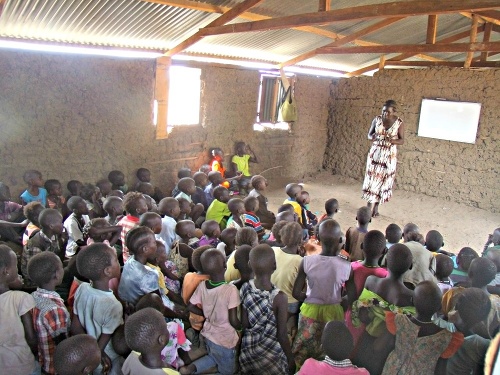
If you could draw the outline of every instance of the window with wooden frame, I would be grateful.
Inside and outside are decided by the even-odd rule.
[[[279,109],[285,94],[285,90],[281,78],[278,74],[269,73],[261,74],[257,107],[256,122],[254,125],[254,130],[262,131],[266,128],[276,129],[289,130],[289,124],[285,122],[279,122],[278,119]],[[294,84],[294,79],[289,79],[293,92]]]

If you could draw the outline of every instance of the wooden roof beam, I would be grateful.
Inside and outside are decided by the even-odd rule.
[[[500,25],[500,11],[495,10],[492,10],[488,11],[479,11],[475,13],[486,21],[497,25]]]
[[[329,47],[324,47],[317,49],[318,53],[325,54],[347,54],[370,53],[384,54],[397,53],[411,53],[415,54],[422,53],[448,53],[465,52],[500,51],[500,42],[495,42],[479,43],[450,43],[428,44],[411,44],[391,45],[369,46],[341,47],[337,47],[333,48]]]
[[[398,17],[435,14],[466,12],[477,12],[483,10],[488,10],[500,7],[500,0],[441,0],[437,2],[434,0],[414,0],[352,7],[327,11],[294,15],[253,22],[248,22],[214,27],[208,26],[200,30],[201,35],[207,36],[242,32],[272,30],[305,26],[320,25],[337,22],[346,21],[363,20],[384,17]]]
[[[483,36],[483,42],[489,42],[491,34],[493,24],[489,23],[485,24]],[[480,57],[480,61],[486,61],[488,57],[488,52],[486,51],[487,52],[482,52]]]
[[[319,0],[319,5],[318,10],[319,12],[326,11],[331,9],[331,0]]]
[[[226,24],[228,22],[234,19],[247,10],[263,1],[264,0],[246,0],[232,8],[206,26],[215,27]],[[193,35],[189,37],[165,53],[165,55],[170,57],[182,51],[196,43],[204,37],[199,31]]]
[[[458,67],[462,67],[465,63],[458,61],[449,61],[443,60],[430,62],[432,61],[387,61],[385,62],[385,66],[398,66],[431,67],[437,66]],[[483,62],[479,61],[472,61],[470,68],[500,68],[500,61]]]
[[[427,35],[426,39],[426,43],[431,44],[435,44],[436,40],[437,28],[437,23],[438,17],[436,14],[432,14],[428,16]]]
[[[469,36],[469,31],[464,31],[459,33],[458,33],[440,40],[436,43],[452,43],[456,41],[460,40]],[[377,69],[379,63],[375,63],[354,71],[345,74],[346,77],[351,77],[360,75],[373,70]],[[400,54],[390,59],[386,60],[387,62],[398,61],[404,60],[416,56],[420,58],[422,57],[418,54],[410,53],[403,53],[405,54]],[[484,32],[484,28],[482,25],[478,30],[478,32]]]
[[[388,26],[400,20],[404,19],[404,17],[398,17],[394,18],[391,18],[381,21],[356,32],[327,45],[324,47],[338,47],[346,44],[352,42],[361,37]],[[280,69],[289,66],[297,64],[297,63],[308,59],[313,57],[317,54],[316,49],[311,51],[304,53],[294,58],[279,64]]]
[[[470,40],[471,44],[476,42],[477,36],[477,31],[479,20],[479,16],[475,15],[474,14],[472,21],[470,36]],[[471,64],[472,60],[474,56],[474,52],[468,52],[464,63],[464,68],[469,68]]]

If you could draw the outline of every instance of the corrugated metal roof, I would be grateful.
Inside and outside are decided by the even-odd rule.
[[[6,0],[0,18],[0,37],[43,41],[126,48],[166,50],[175,46],[221,15],[217,13],[168,5],[159,0]],[[220,35],[207,37],[187,49],[185,53],[267,61],[277,63],[285,61],[330,43],[336,34],[349,35],[381,20],[341,22],[314,28],[328,33],[330,37],[293,29],[288,29]],[[362,37],[363,41],[381,44],[414,44],[426,42],[427,16],[415,16],[402,20]],[[353,54],[349,55],[320,55],[302,62],[297,65],[351,71],[379,61],[380,54]],[[268,17],[277,17],[318,11],[318,1],[290,0],[264,0],[250,10],[251,13]],[[471,20],[458,14],[438,15],[438,39],[469,29]],[[340,0],[332,2],[332,9],[341,9],[356,6],[386,3],[394,0]],[[185,1],[194,7],[202,5],[227,9],[239,4],[244,0]],[[465,58],[464,53],[441,54],[430,54],[436,58],[458,61]],[[248,17],[235,18],[231,23],[248,22]],[[499,33],[492,33],[491,41],[500,41]],[[498,60],[500,56],[494,55],[491,60]],[[415,0],[402,0],[410,2]]]

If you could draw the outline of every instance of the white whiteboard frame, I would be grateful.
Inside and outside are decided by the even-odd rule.
[[[442,99],[426,99],[422,99],[419,120],[418,131],[417,136],[474,144],[476,141],[481,109],[481,103],[449,101]]]

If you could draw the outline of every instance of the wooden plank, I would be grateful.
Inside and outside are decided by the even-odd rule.
[[[436,41],[437,25],[438,16],[435,14],[433,14],[428,16],[427,35],[426,39],[426,43],[431,44],[435,44]]]
[[[404,17],[396,17],[394,18],[389,18],[374,24],[356,32],[342,38],[334,42],[327,45],[327,46],[332,47],[337,47],[354,41],[361,37],[381,29],[394,23],[400,20],[404,19]],[[311,51],[304,53],[294,58],[284,62],[279,65],[280,69],[287,66],[298,64],[297,63],[313,57],[317,54],[316,49]]]
[[[437,66],[458,67],[462,67],[464,63],[463,62],[449,61],[444,60],[431,62],[429,61],[393,61],[387,60],[385,66],[399,66],[430,67]],[[500,61],[483,62],[479,61],[471,61],[471,68],[500,68]]]
[[[301,26],[322,25],[336,22],[362,20],[384,17],[396,17],[435,14],[457,13],[462,11],[473,12],[492,9],[500,7],[500,0],[442,0],[438,1],[432,0],[414,0],[352,7],[327,11],[294,15],[259,21],[241,23],[214,27],[210,26],[200,30],[201,34],[205,36],[210,35],[216,35],[241,32],[271,30],[296,27]]]
[[[215,27],[226,24],[228,22],[234,19],[247,10],[263,1],[264,0],[246,0],[232,8],[219,17],[215,20],[210,23],[207,27]],[[200,30],[179,44],[168,51],[165,55],[170,57],[178,53],[191,46],[203,38]]]
[[[164,139],[168,138],[168,126],[167,122],[168,112],[169,80],[169,70],[171,63],[171,59],[167,57],[161,57],[156,60],[155,92],[155,98],[157,102],[157,113],[156,136],[157,139]]]
[[[332,48],[328,47],[324,47],[317,49],[318,53],[325,54],[347,54],[370,53],[384,54],[395,53],[411,53],[415,54],[420,53],[435,53],[470,52],[493,51],[500,51],[500,42],[489,42],[485,43],[478,42],[474,43],[451,43],[427,44],[418,44],[414,45],[410,44],[394,45],[366,46],[344,47],[338,47]]]
[[[319,0],[319,2],[318,11],[321,12],[326,11],[331,9],[331,0]]]
[[[490,10],[488,11],[482,11],[476,12],[476,14],[488,22],[498,25],[500,25],[500,11],[494,10]]]
[[[471,33],[468,31],[464,31],[453,35],[446,38],[441,39],[438,43],[451,43],[462,39],[467,37]],[[351,77],[363,74],[370,71],[377,69],[378,63],[375,63],[362,68],[345,74],[346,77]],[[404,53],[387,60],[388,61],[398,61],[407,59],[417,55],[412,53]],[[479,27],[478,32],[484,31],[484,27]],[[420,57],[422,56],[417,56]]]
[[[492,29],[493,25],[492,23],[486,23],[485,26],[483,36],[483,42],[488,42],[490,39]],[[488,57],[488,53],[487,51],[481,53],[480,60],[484,62],[485,61],[486,61]]]
[[[383,70],[385,66],[386,60],[385,54],[384,56],[383,54],[380,58],[379,65],[378,69],[381,70]]]
[[[477,15],[474,15],[472,21],[470,36],[470,41],[471,43],[475,43],[477,38],[477,30],[479,18]],[[469,53],[468,51],[464,64],[464,68],[469,68],[471,63],[474,56],[474,52],[470,51]]]

